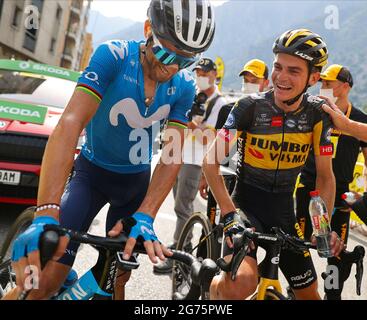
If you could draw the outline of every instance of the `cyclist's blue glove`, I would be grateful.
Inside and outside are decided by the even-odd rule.
[[[20,260],[21,258],[25,257],[30,253],[34,251],[39,250],[39,241],[40,237],[44,230],[44,226],[47,224],[54,224],[59,225],[59,222],[54,218],[50,216],[39,216],[33,220],[32,224],[21,234],[17,238],[14,243],[13,247],[12,256],[12,261],[16,262]]]
[[[232,240],[232,236],[244,230],[245,228],[244,224],[239,214],[235,211],[228,213],[222,218],[223,225],[224,223],[224,227],[223,229],[225,237],[230,237]]]
[[[124,226],[124,230],[128,233],[128,236],[134,238],[138,241],[158,241],[157,235],[156,237],[153,227],[153,223],[154,219],[150,216],[144,213],[140,212],[135,212],[132,216],[122,220]]]

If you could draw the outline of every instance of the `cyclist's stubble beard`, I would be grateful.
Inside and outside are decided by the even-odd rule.
[[[144,51],[146,52],[143,54],[143,58],[142,65],[146,64],[144,71],[147,72],[147,75],[152,81],[161,82],[161,83],[169,81],[178,71],[178,66],[172,65],[170,65],[166,66],[160,63],[154,56],[149,49]]]

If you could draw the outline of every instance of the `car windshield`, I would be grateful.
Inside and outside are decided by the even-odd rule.
[[[0,99],[4,99],[24,103],[48,106],[64,109],[69,101],[72,95],[77,82],[30,73],[5,70],[0,70]]]

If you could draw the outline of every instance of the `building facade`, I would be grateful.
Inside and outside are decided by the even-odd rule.
[[[84,46],[82,57],[80,63],[79,70],[84,70],[89,64],[90,58],[93,52],[93,38],[91,33],[86,33],[84,39],[84,43],[83,48]]]
[[[88,41],[86,34],[86,30],[90,11],[90,7],[92,0],[72,0],[70,4],[70,14],[67,28],[64,48],[61,61],[61,66],[70,69],[76,70],[80,70],[81,68],[80,64],[82,59],[83,53],[85,46],[85,41]]]
[[[78,70],[84,46],[84,40],[89,13],[91,0],[55,0],[51,1],[41,0],[0,0],[0,58],[12,58],[26,60],[30,60],[57,66],[63,66],[71,69]]]

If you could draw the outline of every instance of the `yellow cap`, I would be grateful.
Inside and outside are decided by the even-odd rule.
[[[340,80],[339,81],[350,83],[349,84],[351,88],[353,85],[353,79],[351,74],[349,70],[341,65],[337,64],[332,64],[334,65],[331,65],[322,73],[320,75],[321,80],[332,81]]]
[[[320,75],[321,79],[329,81],[334,81],[338,80],[337,78],[340,71],[343,67],[343,66],[338,64],[335,64],[331,65]]]
[[[256,77],[259,78],[263,79],[263,78],[267,79],[268,77],[268,69],[264,61],[257,59],[252,59],[245,64],[242,70],[239,74],[239,76],[244,76],[242,75],[246,72],[249,72]]]

